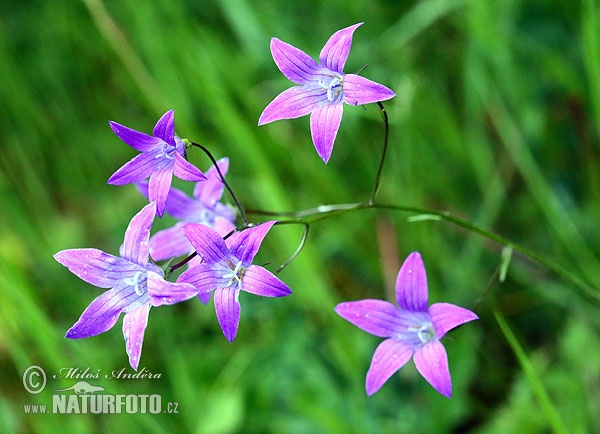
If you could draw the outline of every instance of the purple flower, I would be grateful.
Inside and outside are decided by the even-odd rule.
[[[396,299],[398,307],[386,301],[370,299],[352,302],[339,303],[335,309],[338,314],[356,326],[376,336],[387,338],[376,348],[366,379],[366,391],[369,396],[379,390],[384,383],[412,357],[419,372],[438,392],[447,397],[452,396],[452,387],[445,348],[439,341],[448,331],[460,325],[479,318],[474,313],[466,309],[447,303],[437,303],[428,307],[428,292],[427,279],[423,262],[419,252],[412,252],[404,262],[398,274],[396,284]]]
[[[117,321],[121,312],[125,313],[123,321],[123,332],[130,364],[133,369],[137,370],[141,352],[144,333],[147,323],[150,306],[157,306],[176,303],[191,298],[197,294],[197,290],[190,284],[168,282],[164,280],[162,270],[148,261],[148,238],[156,210],[155,202],[151,202],[136,215],[132,219],[125,233],[124,242],[120,249],[120,258],[96,249],[74,249],[61,251],[54,255],[55,259],[84,281],[100,288],[112,288],[92,301],[75,324],[66,333],[66,338],[77,339],[93,336],[111,329]]]
[[[177,281],[193,284],[200,293],[206,293],[214,290],[214,301],[217,318],[225,336],[230,342],[235,338],[238,328],[241,310],[239,300],[239,295],[241,290],[257,295],[269,297],[279,297],[288,295],[292,292],[283,282],[263,267],[256,265],[252,265],[252,261],[267,233],[275,222],[270,221],[248,229],[235,233],[228,238],[226,243],[218,233],[207,226],[198,224],[188,224],[182,229],[202,259],[202,263],[187,270],[181,274]]]
[[[141,181],[149,177],[149,200],[156,202],[158,216],[162,217],[173,174],[179,178],[188,181],[202,181],[206,179],[204,174],[185,159],[185,143],[174,134],[174,111],[170,110],[161,117],[154,128],[152,136],[129,128],[112,121],[108,122],[113,131],[121,140],[141,153],[117,170],[106,183],[114,185],[122,185]]]
[[[278,95],[262,112],[258,124],[262,125],[276,120],[297,118],[311,113],[310,122],[312,139],[319,156],[327,163],[331,155],[335,138],[340,125],[343,111],[343,102],[352,105],[362,105],[394,98],[395,93],[386,87],[355,74],[344,74],[343,69],[350,51],[353,32],[364,23],[359,23],[338,31],[331,36],[321,51],[318,62],[299,49],[276,38],[272,38],[270,46],[273,58],[283,75],[293,82],[299,85],[286,90]]]

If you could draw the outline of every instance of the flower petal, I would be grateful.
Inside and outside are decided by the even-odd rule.
[[[166,203],[172,181],[173,170],[173,166],[167,165],[152,173],[149,180],[148,191],[149,200],[156,203],[156,213],[159,217],[163,216]]]
[[[214,222],[212,226],[216,231],[220,235],[223,237],[230,233],[231,233],[235,230],[235,226],[232,222],[235,218],[234,213],[228,208],[222,207],[226,209],[219,211],[223,214],[226,214],[226,218],[220,215],[215,216]]]
[[[123,321],[123,333],[126,345],[126,351],[129,357],[129,362],[132,368],[137,371],[138,366],[141,354],[144,335],[145,330],[147,326],[150,305],[146,303],[139,307],[125,314]]]
[[[291,81],[297,84],[305,84],[317,80],[319,67],[317,62],[301,50],[291,45],[276,38],[272,38],[270,44],[270,49],[274,60],[283,75]]]
[[[203,208],[197,201],[191,198],[185,193],[177,188],[171,187],[169,191],[165,205],[165,212],[171,216],[178,220],[188,220],[192,219],[194,215],[200,212]],[[148,199],[148,181],[141,181],[136,183],[136,189]],[[201,184],[204,182],[200,182],[197,184]]]
[[[392,337],[402,324],[401,320],[398,316],[398,308],[391,303],[381,300],[369,299],[359,301],[345,302],[338,304],[335,308],[336,313],[354,325],[369,333],[379,337]]]
[[[125,143],[138,151],[143,152],[151,151],[162,145],[162,140],[144,133],[132,129],[113,121],[109,121],[109,124],[113,132]]]
[[[177,152],[175,152],[174,171],[175,176],[183,180],[190,181],[202,181],[206,180],[206,176],[196,167],[191,163],[187,161],[184,157]]]
[[[427,279],[424,265],[421,256],[418,252],[412,252],[403,263],[399,271],[396,282],[396,297],[398,306],[409,311],[426,312],[428,308],[428,292]]]
[[[344,76],[343,87],[344,102],[350,105],[361,105],[390,99],[396,95],[394,92],[385,86],[354,74],[347,74]]]
[[[191,284],[180,282],[175,283],[164,280],[162,276],[156,273],[148,272],[148,292],[150,304],[155,307],[163,305],[170,305],[187,300],[197,295],[198,289]]]
[[[237,333],[240,318],[241,308],[238,299],[240,290],[236,288],[219,288],[214,293],[214,302],[217,318],[224,334],[227,339],[231,342],[233,341]]]
[[[300,86],[295,86],[282,92],[265,108],[260,116],[258,123],[259,126],[276,120],[297,118],[308,114],[320,104],[328,102],[326,90],[318,87]]]
[[[190,267],[179,276],[176,283],[184,283],[193,285],[196,290],[196,292],[200,294],[210,292],[218,288],[222,281],[222,276],[218,274],[209,266],[203,263],[199,265]]]
[[[229,164],[229,158],[223,158],[217,161],[217,166],[212,166],[209,169],[205,174],[207,180],[204,182],[197,182],[194,189],[194,197],[205,207],[212,210],[214,208],[221,198],[223,193],[224,185],[219,174],[215,168],[218,167],[222,175],[225,176],[228,170]]]
[[[189,241],[185,236],[182,229],[185,224],[180,222],[175,224],[173,227],[159,231],[150,238],[149,247],[150,255],[154,261],[161,261],[187,254],[194,251],[193,247]]]
[[[438,339],[440,339],[450,330],[465,323],[478,319],[478,316],[470,310],[448,303],[435,303],[429,307],[429,309],[433,325]]]
[[[149,177],[157,168],[157,160],[154,153],[149,153],[146,152],[139,154],[126,163],[113,174],[106,183],[113,185],[123,185],[136,182],[141,181]]]
[[[335,32],[329,39],[321,51],[319,57],[320,63],[335,72],[342,73],[351,48],[353,32],[364,23],[361,22]]]
[[[149,238],[150,232],[156,212],[156,207],[153,201],[139,211],[131,220],[125,232],[124,242],[120,248],[120,253],[121,257],[139,265],[143,266],[148,263]]]
[[[343,105],[340,103],[322,105],[314,109],[310,118],[311,133],[313,142],[318,154],[325,163],[327,163],[331,155],[335,139],[340,125],[343,112]]]
[[[244,275],[242,281],[242,290],[256,295],[268,297],[280,297],[290,295],[291,291],[287,285],[274,275],[263,267],[255,265],[249,266]]]
[[[142,302],[147,299],[147,294],[137,295],[132,286],[126,285],[121,286],[105,292],[93,300],[90,304],[84,311],[79,319],[66,333],[66,337],[72,339],[78,339],[93,336],[104,332],[113,327],[123,309],[133,304]]]
[[[139,271],[144,271],[144,268],[127,260],[111,255],[96,249],[86,248],[88,249],[73,249],[60,251],[54,255],[55,259],[70,270],[74,274],[89,284],[102,288],[112,288],[119,285],[124,277]]]
[[[366,376],[366,390],[368,397],[378,391],[389,378],[410,360],[413,353],[412,349],[404,344],[393,339],[385,339],[377,348],[373,356],[372,361]]]
[[[198,295],[198,298],[202,303],[206,305],[207,304],[210,302],[212,294],[212,292],[207,292],[203,293],[199,293]]]
[[[154,128],[153,133],[154,136],[159,138],[171,145],[176,146],[174,130],[174,110],[169,110],[160,118]]]
[[[206,264],[214,264],[229,256],[229,250],[221,236],[213,229],[205,225],[193,223],[190,223],[183,227],[183,232],[198,253],[203,259]]]
[[[445,348],[438,340],[433,340],[426,344],[414,353],[414,361],[417,369],[421,374],[438,392],[447,397],[450,398],[452,394],[452,385],[449,371],[447,355]]]
[[[276,221],[269,221],[260,224],[254,227],[249,228],[239,232],[235,232],[232,236],[228,238],[227,243],[230,247],[230,252],[246,266],[250,264],[258,251],[264,238]]]

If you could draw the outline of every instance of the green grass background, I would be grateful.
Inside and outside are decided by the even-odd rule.
[[[25,1],[0,3],[0,431],[32,433],[70,432],[323,433],[495,433],[600,432],[600,314],[594,297],[600,286],[600,5],[593,0],[415,1],[163,1]],[[146,203],[133,186],[116,187],[105,184],[111,173],[136,154],[109,130],[109,119],[149,133],[161,113],[174,108],[177,134],[208,146],[217,157],[230,156],[229,182],[247,208],[271,210],[297,210],[327,204],[366,200],[371,189],[384,133],[377,107],[347,107],[331,160],[326,167],[313,150],[307,117],[256,127],[260,112],[273,97],[291,84],[277,70],[269,51],[269,39],[275,35],[315,57],[332,32],[360,21],[346,69],[349,73],[369,64],[362,74],[395,90],[398,96],[385,104],[390,118],[390,144],[379,201],[452,213],[526,246],[591,285],[593,296],[520,254],[514,254],[504,283],[496,277],[502,246],[445,221],[409,220],[407,213],[367,209],[312,224],[307,245],[297,259],[279,275],[295,292],[282,300],[241,295],[242,317],[237,339],[230,345],[219,330],[213,308],[194,301],[151,310],[140,366],[163,376],[154,380],[89,380],[112,394],[160,394],[164,402],[178,402],[178,415],[25,415],[24,404],[51,404],[51,391],[71,386],[74,380],[51,378],[63,368],[89,368],[102,374],[128,367],[120,321],[110,332],[75,342],[63,336],[100,290],[81,281],[52,259],[52,254],[67,248],[94,247],[116,254],[128,221]],[[422,252],[429,278],[431,302],[445,301],[474,309],[482,319],[452,332],[445,340],[455,393],[450,401],[433,390],[410,363],[368,399],[363,380],[378,339],[335,316],[333,308],[339,301],[390,297],[399,264],[413,249]],[[277,266],[297,248],[301,226],[274,227],[256,259]],[[43,366],[49,377],[45,392],[32,396],[23,389],[22,374],[29,365]],[[189,159],[204,170],[210,163],[200,152],[192,152]],[[174,223],[166,217],[156,228]]]

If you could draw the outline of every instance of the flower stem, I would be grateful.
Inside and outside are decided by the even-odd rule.
[[[289,212],[280,212],[257,210],[248,210],[249,214],[261,215],[275,217],[289,217],[283,222],[296,223],[311,223],[327,219],[344,213],[365,209],[380,209],[413,214],[423,218],[419,219],[442,220],[493,241],[505,247],[509,246],[515,251],[531,259],[577,288],[581,294],[600,304],[600,291],[559,264],[542,256],[530,249],[502,236],[481,227],[469,221],[455,216],[445,211],[437,211],[427,210],[415,207],[365,202],[366,203],[351,203],[328,205],[321,206],[304,210]]]
[[[303,231],[300,242],[295,252],[291,256],[291,257],[278,267],[275,273],[279,273],[284,269],[299,255],[303,248],[305,244],[307,239],[310,226],[309,223],[301,222],[278,222],[275,224],[280,224],[295,223],[304,225]]]
[[[179,262],[169,267],[169,269],[166,275],[170,275],[172,272],[186,264],[193,258],[197,256],[197,252],[194,251],[185,258]]]
[[[203,151],[210,159],[219,175],[220,178],[235,204],[240,214],[240,217],[242,220],[244,228],[248,226],[248,222],[245,211],[243,207],[237,198],[230,186],[225,179],[218,165],[216,160],[210,151],[204,146],[194,142],[189,141],[190,145],[197,147]]]
[[[384,163],[386,156],[388,146],[389,134],[389,122],[387,113],[382,103],[380,102],[376,102],[379,108],[384,122],[384,139],[381,157],[379,163],[372,192],[371,193],[369,201],[369,206],[374,204],[376,195],[380,185],[382,172]]]

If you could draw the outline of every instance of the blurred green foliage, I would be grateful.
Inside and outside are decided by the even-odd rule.
[[[258,116],[267,103],[290,84],[278,71],[267,48],[273,35],[315,56],[335,30],[361,21],[346,68],[347,72],[369,65],[362,74],[395,90],[399,96],[385,104],[391,123],[390,145],[379,201],[450,212],[497,232],[560,264],[596,288],[600,288],[600,7],[596,1],[540,0],[292,1],[43,1],[1,2],[0,7],[0,220],[0,432],[39,432],[358,433],[411,432],[547,433],[552,427],[533,390],[539,379],[558,418],[570,433],[599,432],[600,346],[598,304],[541,266],[515,253],[503,284],[496,280],[502,246],[440,221],[406,221],[407,214],[369,210],[346,214],[313,225],[303,253],[279,275],[295,292],[284,300],[242,296],[242,317],[238,336],[232,345],[221,334],[212,307],[192,301],[151,311],[140,366],[163,376],[154,380],[93,380],[112,394],[160,394],[164,402],[178,402],[179,414],[83,415],[25,415],[24,404],[51,404],[51,391],[72,386],[73,380],[51,378],[67,367],[106,372],[128,367],[120,323],[107,333],[79,341],[66,340],[63,335],[100,290],[82,282],[53,260],[52,254],[66,248],[95,247],[116,254],[128,221],[145,203],[134,187],[106,186],[107,177],[136,153],[111,134],[108,119],[149,133],[161,113],[175,108],[177,134],[207,145],[217,157],[230,156],[229,182],[248,209],[297,210],[324,204],[361,201],[369,196],[384,134],[378,110],[347,107],[331,160],[325,167],[311,144],[307,117],[257,127]],[[437,394],[417,373],[411,362],[368,400],[364,391],[364,376],[378,341],[333,314],[337,301],[390,297],[399,264],[413,249],[422,252],[428,272],[431,302],[446,301],[474,309],[482,318],[445,337],[455,393],[450,401]],[[289,226],[272,229],[257,260],[276,265],[285,261],[297,247],[302,228]],[[491,313],[500,310],[523,348],[536,377],[525,373]],[[41,365],[49,375],[46,391],[30,396],[22,386],[22,374],[29,365]],[[190,160],[204,170],[209,162],[199,153],[191,153]],[[156,228],[174,223],[166,217]]]

